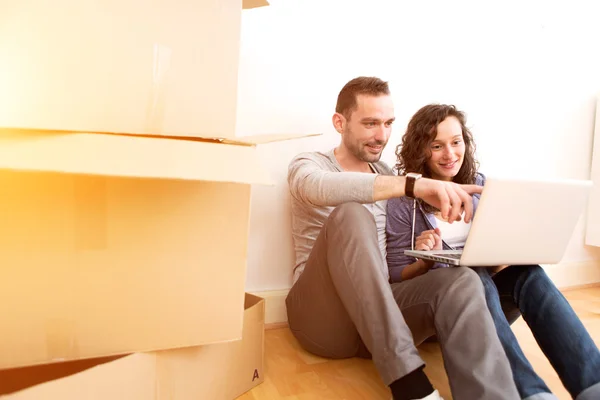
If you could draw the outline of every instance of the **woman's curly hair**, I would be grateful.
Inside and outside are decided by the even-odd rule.
[[[396,148],[396,153],[397,160],[395,168],[399,176],[411,172],[421,173],[424,177],[431,178],[431,172],[427,166],[427,162],[431,156],[430,146],[437,135],[437,126],[449,116],[455,116],[461,125],[465,151],[463,163],[457,175],[453,178],[453,182],[460,184],[474,184],[479,164],[475,155],[476,148],[472,134],[466,126],[466,116],[453,105],[439,104],[429,104],[418,110],[413,116],[409,122],[401,143]]]
[[[415,113],[409,122],[401,143],[396,148],[396,153],[397,160],[395,168],[399,175],[404,175],[409,172],[421,173],[425,177],[431,178],[431,172],[427,166],[427,162],[431,156],[430,146],[437,135],[437,126],[449,116],[453,116],[457,118],[461,125],[465,150],[463,163],[457,175],[453,178],[453,182],[461,184],[474,184],[479,164],[475,156],[476,148],[471,131],[466,127],[466,119],[465,114],[452,105],[436,104],[431,104],[423,107]]]

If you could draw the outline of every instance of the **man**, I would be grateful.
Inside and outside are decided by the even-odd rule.
[[[304,349],[320,356],[334,358],[371,356],[384,383],[389,386],[395,400],[422,399],[441,399],[423,371],[424,364],[415,346],[436,333],[440,342],[453,397],[462,400],[519,399],[510,368],[485,302],[483,288],[476,274],[468,268],[440,269],[407,281],[390,285],[385,253],[386,199],[407,195],[417,197],[438,208],[452,222],[458,219],[463,210],[467,223],[472,217],[471,194],[480,193],[482,188],[414,177],[394,176],[390,168],[379,159],[390,136],[394,115],[393,103],[387,83],[375,77],[360,77],[349,81],[339,93],[333,125],[341,135],[340,145],[328,152],[303,153],[295,157],[289,165],[288,178],[292,200],[292,224],[296,255],[293,284],[286,301],[290,329]]]

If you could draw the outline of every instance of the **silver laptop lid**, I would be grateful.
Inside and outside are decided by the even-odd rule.
[[[574,180],[546,180],[494,178],[489,176],[486,182],[461,259],[461,265],[472,266],[492,266],[506,264],[554,264],[561,261],[578,222],[585,208],[592,185],[592,181]]]

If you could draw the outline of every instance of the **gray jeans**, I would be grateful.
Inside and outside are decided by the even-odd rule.
[[[519,399],[508,361],[497,335],[491,316],[487,308],[482,284],[475,272],[467,268],[447,268],[435,270],[414,279],[390,285],[382,269],[383,261],[378,245],[374,216],[363,206],[356,203],[348,203],[338,207],[331,213],[315,243],[304,270],[290,291],[286,301],[290,329],[304,349],[317,355],[330,358],[344,358],[358,356],[371,356],[383,382],[387,385],[424,364],[415,346],[436,333],[440,343],[453,397],[460,400]]]

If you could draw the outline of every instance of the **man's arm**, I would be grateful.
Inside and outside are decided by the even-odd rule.
[[[307,156],[299,155],[291,162],[288,171],[288,181],[292,196],[314,206],[336,206],[347,202],[370,203],[381,200],[405,196],[405,176],[392,176],[353,172],[334,172],[325,170],[314,160]],[[472,208],[471,193],[481,193],[483,187],[475,185],[459,185],[449,182],[445,182],[424,178],[420,178],[416,183],[413,190],[416,197],[441,210],[442,216],[450,222],[460,219],[460,215],[464,209],[466,223],[472,219]]]
[[[326,171],[314,160],[308,155],[300,155],[294,159],[290,165],[288,173],[288,181],[293,195],[306,203],[316,206],[336,206],[347,202],[370,203],[381,200],[404,195],[405,178],[400,176],[382,175],[354,172],[340,172]]]
[[[374,201],[385,200],[396,197],[401,197],[405,195],[405,190],[406,179],[404,176],[400,176],[378,175],[374,182],[373,195]]]
[[[316,160],[312,159],[312,155],[298,155],[290,164],[288,171],[288,181],[292,196],[308,204],[315,206],[337,206],[347,202],[370,203],[374,202],[374,188],[377,175],[373,174],[353,172],[337,172],[325,170]]]

